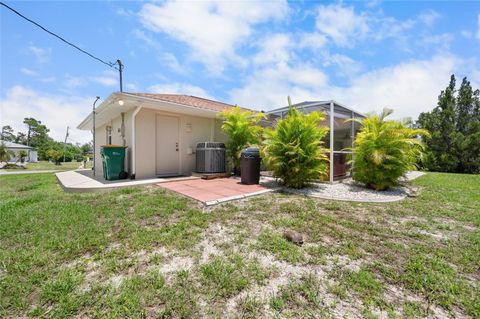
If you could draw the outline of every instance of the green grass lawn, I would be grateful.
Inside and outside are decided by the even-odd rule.
[[[71,170],[78,169],[81,164],[81,163],[74,161],[75,162],[70,162],[60,163],[60,165],[57,165],[53,163],[51,163],[47,161],[38,161],[40,162],[32,163],[27,163],[26,165],[26,169],[5,169],[5,171],[13,171],[36,170]],[[91,161],[87,163],[87,168],[92,168],[92,163]]]
[[[64,318],[68,317],[121,318],[209,317],[256,318],[262,317],[297,318],[385,317],[394,318],[445,317],[480,317],[480,176],[429,173],[412,183],[421,188],[420,196],[395,203],[379,204],[337,202],[283,194],[270,194],[205,210],[193,202],[153,186],[124,189],[105,193],[64,193],[57,184],[53,174],[0,176],[0,317]],[[306,234],[305,244],[300,247],[283,240],[282,234],[287,228]]]

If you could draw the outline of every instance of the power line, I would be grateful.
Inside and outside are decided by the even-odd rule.
[[[114,66],[118,63],[107,62],[82,49],[76,45],[68,41],[62,37],[50,31],[38,23],[28,18],[16,10],[12,8],[3,2],[0,2],[1,5],[10,10],[22,18],[35,25],[46,32],[62,41],[83,53],[100,62],[110,67],[112,67],[118,70],[119,69]]]

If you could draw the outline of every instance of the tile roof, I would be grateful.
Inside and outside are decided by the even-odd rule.
[[[189,95],[171,94],[163,94],[141,93],[125,93],[128,94],[143,97],[180,104],[205,109],[211,110],[219,112],[234,107],[234,105],[224,103],[212,100]],[[242,109],[251,111],[251,109],[243,108]]]

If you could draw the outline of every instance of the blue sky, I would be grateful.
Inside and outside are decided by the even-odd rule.
[[[260,110],[268,110],[285,105],[289,94],[293,101],[334,99],[362,112],[379,111],[386,106],[394,108],[396,117],[417,117],[420,112],[432,109],[440,92],[448,83],[450,74],[454,73],[460,78],[467,75],[476,88],[480,88],[480,1],[366,2],[256,1],[154,1],[5,1],[10,6],[95,55],[107,61],[121,60],[125,63],[124,90],[132,92],[181,93],[211,98]],[[0,6],[1,60],[1,125],[11,124],[16,129],[23,129],[22,118],[32,116],[47,124],[54,138],[61,139],[67,126],[74,127],[89,113],[95,96],[105,98],[119,87],[117,71],[82,54]],[[89,133],[72,130],[72,142],[84,142],[90,139]]]

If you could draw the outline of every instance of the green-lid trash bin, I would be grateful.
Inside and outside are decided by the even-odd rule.
[[[106,180],[112,180],[125,179],[128,175],[125,171],[124,166],[125,152],[126,146],[110,145],[102,145],[100,153],[102,158],[103,168],[103,175]]]

